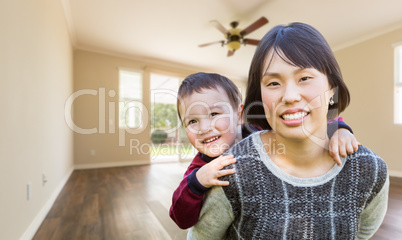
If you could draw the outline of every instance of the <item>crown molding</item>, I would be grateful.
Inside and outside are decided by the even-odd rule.
[[[161,71],[167,70],[164,72],[179,71],[176,72],[179,76],[184,77],[190,74],[197,72],[220,72],[216,69],[212,69],[184,64],[167,60],[154,58],[150,57],[131,54],[124,54],[106,50],[101,50],[96,48],[90,47],[84,47],[77,45],[73,48],[77,51],[83,51],[91,53],[99,54],[107,56],[125,59],[146,65],[147,69],[157,69]],[[226,74],[227,77],[232,80],[245,82],[246,80],[244,80],[238,77],[232,76]]]
[[[71,8],[70,4],[70,0],[61,0],[62,5],[64,12],[65,17],[67,26],[68,27],[70,39],[73,46],[74,47],[76,47],[77,42],[75,30],[74,25]]]
[[[377,31],[373,33],[367,34],[344,43],[335,46],[331,49],[335,52],[358,44],[372,39],[386,34],[399,29],[402,28],[402,23],[399,23],[383,29],[381,31]]]

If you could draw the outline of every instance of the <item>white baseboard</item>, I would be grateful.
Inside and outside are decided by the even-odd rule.
[[[133,161],[115,162],[95,163],[81,164],[75,164],[74,169],[78,170],[85,169],[105,168],[112,167],[120,167],[127,166],[144,165],[152,163],[148,160],[135,160],[137,161]]]
[[[402,178],[402,171],[393,170],[389,170],[389,176],[394,177]]]
[[[68,180],[74,170],[98,168],[115,167],[129,166],[138,165],[150,164],[150,160],[144,160],[140,161],[136,161],[114,162],[103,163],[85,164],[78,164],[74,165],[74,168],[71,168],[54,191],[51,196],[33,220],[29,226],[19,240],[31,240],[34,236],[50,210],[58,196],[64,187]]]
[[[51,195],[50,197],[42,208],[31,223],[25,232],[21,237],[20,240],[31,240],[34,236],[42,223],[50,210],[61,191],[64,187],[72,173],[74,169],[72,167]]]

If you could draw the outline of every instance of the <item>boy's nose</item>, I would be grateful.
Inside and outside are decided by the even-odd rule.
[[[211,131],[212,130],[210,127],[209,129],[199,130],[197,133],[200,135],[205,134]]]
[[[206,120],[202,120],[204,121],[201,121],[199,131],[198,129],[198,134],[205,134],[211,131],[212,130],[211,121]]]

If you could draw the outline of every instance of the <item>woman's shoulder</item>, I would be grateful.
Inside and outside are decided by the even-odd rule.
[[[355,160],[364,161],[359,163],[363,163],[363,167],[365,165],[375,167],[381,166],[386,168],[387,167],[385,161],[378,155],[373,151],[366,147],[362,145],[360,145],[357,151],[347,157],[347,160]]]
[[[372,179],[372,180],[380,183],[380,185],[385,182],[388,176],[388,171],[386,162],[378,155],[373,151],[366,147],[361,145],[356,152],[350,155],[346,158],[346,162],[345,166],[351,167],[353,172],[360,174],[363,178],[367,179]]]
[[[228,150],[228,153],[231,154],[236,155],[234,156],[241,154],[251,151],[256,148],[257,145],[259,145],[259,140],[261,132],[264,132],[262,131],[257,131],[259,132],[255,132],[249,135],[237,143]]]
[[[359,146],[359,149],[355,153],[348,156],[346,160],[345,167],[349,169],[348,174],[350,176],[344,176],[354,181],[358,181],[359,188],[366,189],[371,193],[367,200],[367,203],[370,203],[377,194],[383,189],[386,184],[388,177],[388,171],[387,166],[384,160],[378,155],[373,151],[363,146]]]

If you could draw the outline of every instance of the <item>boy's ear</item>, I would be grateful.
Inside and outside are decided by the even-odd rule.
[[[240,125],[244,124],[244,117],[243,112],[244,104],[240,103],[242,104],[239,104],[238,109],[238,125]]]

